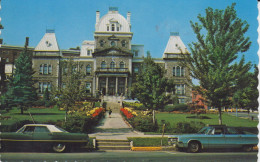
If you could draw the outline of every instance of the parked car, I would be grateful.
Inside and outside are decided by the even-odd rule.
[[[70,133],[54,125],[44,124],[28,124],[26,125],[25,125],[17,131],[15,132],[2,132],[0,135],[0,150],[3,151],[8,147],[9,148],[22,148],[20,149],[29,148],[34,148],[38,147],[41,149],[49,149],[59,153],[62,152],[68,151],[72,148],[75,147],[79,147],[86,146],[89,141],[89,138],[87,134],[75,133]]]
[[[258,139],[257,134],[246,134],[242,132],[240,132],[236,129],[233,127],[229,127],[221,125],[212,125],[203,128],[196,134],[173,135],[169,136],[168,139],[168,143],[174,147],[175,147],[181,150],[185,149],[189,152],[190,152],[194,153],[199,152],[203,149],[214,148],[241,148],[245,151],[251,151],[258,143]]]

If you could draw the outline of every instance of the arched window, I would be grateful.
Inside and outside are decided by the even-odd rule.
[[[91,65],[87,65],[86,68],[86,75],[90,75],[91,71]]]
[[[115,41],[111,41],[111,46],[115,46],[116,45]]]
[[[103,47],[105,43],[104,40],[100,40],[100,42],[99,42],[101,47]]]
[[[122,46],[122,47],[126,47],[126,41],[124,40],[121,42]]]
[[[115,24],[112,24],[111,26],[111,30],[114,31],[115,31]]]
[[[125,63],[123,61],[119,63],[121,64],[119,65],[120,67],[120,69],[124,69],[125,67]]]
[[[103,69],[107,68],[106,63],[104,60],[101,64],[101,69]]]
[[[115,62],[113,60],[110,64],[110,68],[113,69],[115,68]]]

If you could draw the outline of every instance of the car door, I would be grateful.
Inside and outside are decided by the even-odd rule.
[[[214,128],[210,134],[211,135],[206,136],[208,137],[208,148],[221,148],[225,147],[225,138],[224,129],[222,128],[215,127],[217,128]]]
[[[226,147],[229,148],[238,148],[242,146],[241,144],[243,143],[242,137],[235,128],[229,127],[227,127],[226,130],[226,135],[225,133],[226,141]]]
[[[33,146],[36,147],[41,148],[43,149],[51,146],[52,142],[52,134],[46,126],[36,126],[32,137],[33,139]]]
[[[35,127],[36,126],[26,126],[24,130],[18,133],[17,132],[17,137],[19,137],[18,142],[20,143],[16,143],[17,147],[21,147],[23,149],[31,148],[33,145],[32,138]]]

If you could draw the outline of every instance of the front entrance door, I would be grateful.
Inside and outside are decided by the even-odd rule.
[[[114,78],[109,78],[108,81],[108,94],[111,95],[115,95],[116,80],[115,78]]]

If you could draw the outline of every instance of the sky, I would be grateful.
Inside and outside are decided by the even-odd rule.
[[[190,21],[198,22],[197,16],[200,14],[205,15],[205,9],[209,7],[216,9],[224,9],[235,1],[236,5],[235,8],[237,12],[237,16],[243,20],[246,20],[250,27],[246,34],[252,42],[250,49],[244,53],[247,62],[250,61],[254,64],[258,64],[258,57],[257,52],[259,47],[257,42],[258,36],[257,30],[258,26],[257,15],[258,17],[257,0],[95,0],[88,0],[2,0],[0,13],[1,23],[4,27],[0,36],[3,40],[4,44],[11,45],[23,46],[25,41],[25,37],[29,37],[30,41],[29,46],[36,47],[39,42],[45,33],[46,29],[55,29],[56,36],[60,49],[68,49],[72,47],[80,46],[84,40],[94,40],[94,36],[96,16],[96,11],[100,11],[101,16],[107,15],[109,7],[118,7],[119,13],[126,18],[127,12],[131,12],[131,22],[133,35],[132,44],[143,44],[146,51],[150,51],[152,57],[161,58],[167,44],[171,32],[179,32],[181,38],[188,49],[188,44],[196,41],[195,35],[191,28]]]

